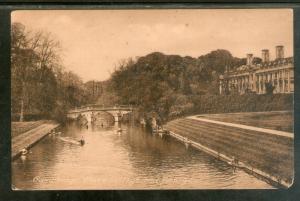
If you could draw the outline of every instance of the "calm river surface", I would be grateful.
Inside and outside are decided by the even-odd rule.
[[[183,144],[169,137],[162,139],[158,136],[150,134],[140,127],[131,125],[116,125],[107,129],[99,128],[80,128],[71,124],[62,130],[61,136],[47,136],[30,150],[30,152],[24,159],[20,158],[12,162],[12,182],[14,186],[19,189],[131,189],[191,189],[248,188],[273,188],[270,185],[240,170],[233,171],[232,167],[202,152],[196,150],[192,148],[186,149]],[[84,146],[76,145],[72,139],[80,139],[82,135],[86,142]],[[123,132],[120,136],[117,132],[118,127],[122,127]]]

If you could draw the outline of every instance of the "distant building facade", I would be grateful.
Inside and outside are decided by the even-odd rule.
[[[262,62],[258,64],[253,64],[253,54],[247,54],[247,64],[240,66],[234,70],[226,69],[224,74],[219,77],[219,90],[220,94],[236,93],[241,94],[249,93],[264,94],[270,90],[274,93],[294,93],[294,66],[293,57],[285,58],[284,55],[284,46],[276,46],[276,59],[270,62],[269,50],[266,49],[262,50]]]

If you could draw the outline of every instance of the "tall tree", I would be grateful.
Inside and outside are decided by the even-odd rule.
[[[52,37],[50,33],[42,32],[37,32],[33,33],[26,30],[24,25],[20,23],[14,23],[12,26],[11,36],[12,34],[11,47],[12,78],[12,97],[14,105],[20,107],[19,111],[20,113],[19,121],[24,121],[24,111],[29,108],[29,103],[32,103],[32,98],[40,99],[38,91],[48,86],[48,90],[52,85],[46,82],[50,72],[56,67],[60,60],[59,55],[60,47],[59,42]],[[49,105],[48,101],[52,101],[50,96],[48,99],[44,98],[41,102],[42,104]],[[33,89],[32,86],[36,86]]]
[[[25,31],[25,26],[19,23],[14,23],[12,26],[11,54],[11,61],[12,65],[11,69],[12,75],[12,91],[17,93],[13,94],[13,98],[19,99],[20,111],[20,121],[23,121],[24,117],[25,102],[27,95],[28,89],[28,85],[30,81],[32,75],[35,70],[35,65],[38,58],[34,50],[37,46],[36,43],[31,41],[28,36],[28,32]]]

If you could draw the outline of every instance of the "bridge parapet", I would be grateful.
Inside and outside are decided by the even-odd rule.
[[[111,114],[114,118],[116,122],[119,121],[120,117],[121,117],[125,114],[132,112],[134,108],[131,106],[123,106],[125,105],[119,106],[113,106],[105,107],[101,105],[87,105],[89,106],[85,106],[78,108],[73,109],[69,111],[67,115],[69,117],[67,118],[75,119],[79,117],[81,115],[85,116],[89,122],[91,122],[92,116],[96,114],[97,114],[97,112],[103,111]]]
[[[73,113],[78,113],[90,111],[115,111],[113,110],[132,111],[134,108],[131,106],[126,105],[116,106],[108,106],[96,105],[92,105],[90,106],[84,106],[72,109],[68,111],[68,114]]]

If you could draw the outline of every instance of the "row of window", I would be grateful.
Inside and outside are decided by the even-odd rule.
[[[279,82],[276,80],[271,81],[272,85],[276,88],[273,90],[277,91],[282,92],[294,91],[294,80],[292,77],[290,80],[290,84],[289,86],[288,79],[286,79],[285,78],[284,83],[282,79],[279,80]],[[244,83],[239,84],[235,82],[234,83],[230,83],[230,87],[229,88],[230,90],[237,89],[239,90],[237,91],[242,91],[246,89],[254,89],[254,87],[253,83],[244,82]],[[258,80],[256,83],[256,89],[258,89],[258,92],[264,92],[265,90],[265,83],[267,83],[266,81],[262,81],[261,79],[260,83]],[[289,89],[290,87],[290,91]]]

